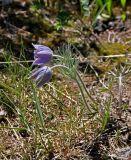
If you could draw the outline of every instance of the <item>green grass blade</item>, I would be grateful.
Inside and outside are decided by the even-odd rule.
[[[37,112],[39,120],[40,120],[41,127],[44,129],[44,120],[42,110],[40,104],[40,103],[36,90],[35,86],[32,84],[33,96],[35,103],[35,108]]]
[[[107,0],[107,10],[110,17],[112,13],[112,0]]]
[[[126,5],[126,0],[121,0],[121,4],[124,9]]]

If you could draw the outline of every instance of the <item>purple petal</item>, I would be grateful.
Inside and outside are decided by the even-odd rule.
[[[48,75],[46,72],[46,75],[42,77],[37,81],[36,82],[37,87],[40,87],[47,83],[49,83],[49,81],[50,81],[52,77],[52,73],[48,73]]]
[[[32,79],[36,79],[37,77],[43,69],[42,67],[40,68],[34,69],[32,72],[32,73],[29,78]]]
[[[41,51],[45,50],[49,51],[52,50],[48,47],[43,45],[39,45],[35,44],[37,45],[33,45],[34,47],[37,51]]]
[[[35,58],[33,65],[40,65],[48,63],[50,60],[51,62],[51,60],[53,56],[53,51],[48,47],[41,45],[33,45],[36,50],[34,50],[34,60]]]
[[[35,56],[40,57],[42,57],[46,55],[48,56],[48,55],[52,57],[53,55],[53,51],[51,49],[50,51],[42,50],[44,51],[34,52],[35,54]]]
[[[46,55],[41,55],[40,57],[36,58],[35,59],[33,63],[33,65],[43,65],[50,62],[52,58],[52,55],[44,54]]]

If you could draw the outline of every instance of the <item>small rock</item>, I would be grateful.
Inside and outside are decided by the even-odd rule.
[[[6,112],[2,110],[1,112],[0,110],[0,118],[4,118],[2,117],[6,116],[7,112]]]

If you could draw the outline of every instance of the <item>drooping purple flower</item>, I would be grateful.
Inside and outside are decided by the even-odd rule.
[[[31,79],[35,82],[37,87],[40,87],[44,85],[44,84],[49,82],[52,76],[52,73],[51,68],[47,67],[48,66],[44,66],[38,69],[35,69],[32,73],[30,77],[30,79]]]
[[[53,51],[48,47],[43,45],[39,45],[35,44],[37,45],[33,45],[35,49],[34,54],[34,59],[35,59],[33,63],[33,65],[43,65],[50,62],[53,56]]]

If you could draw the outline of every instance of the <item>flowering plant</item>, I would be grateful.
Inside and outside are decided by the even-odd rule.
[[[62,51],[59,52],[63,55],[62,56],[56,55],[54,55],[52,50],[48,47],[43,45],[33,45],[35,49],[34,54],[34,60],[33,65],[37,65],[38,67],[32,71],[30,78],[31,79],[35,82],[37,87],[40,87],[47,83],[51,80],[52,76],[52,69],[56,67],[60,67],[62,69],[62,73],[68,77],[76,81],[77,84],[80,90],[84,105],[86,106],[89,112],[91,112],[90,107],[87,102],[85,96],[85,92],[86,94],[94,104],[97,104],[90,94],[85,85],[78,71],[77,70],[77,63],[75,58],[72,58],[71,46],[69,45],[65,46]],[[49,63],[51,60],[53,56],[55,56],[59,58],[57,59],[59,64],[52,67],[45,66],[45,64]]]

